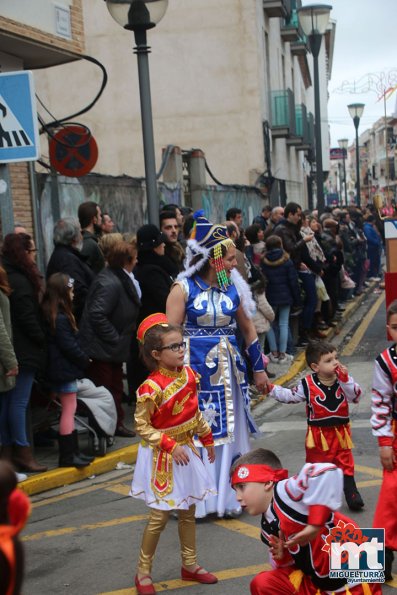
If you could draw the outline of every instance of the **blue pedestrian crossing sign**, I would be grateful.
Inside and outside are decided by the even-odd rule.
[[[32,71],[20,71],[0,74],[0,163],[37,160],[39,156],[39,139],[37,113]]]

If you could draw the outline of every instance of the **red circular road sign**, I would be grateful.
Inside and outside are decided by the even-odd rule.
[[[79,177],[85,175],[90,172],[97,162],[98,154],[98,149],[97,144],[94,138],[86,127],[77,125],[66,125],[50,139],[49,146],[49,154],[51,164],[60,174],[71,177]]]

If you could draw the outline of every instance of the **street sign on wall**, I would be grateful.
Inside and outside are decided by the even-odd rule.
[[[344,156],[346,159],[347,153],[346,149],[338,148],[331,148],[330,151],[330,159],[333,160],[343,160]]]
[[[64,127],[54,134],[49,143],[49,154],[51,164],[60,174],[71,177],[78,177],[83,176],[90,172],[97,162],[98,156],[98,148],[94,138],[85,126],[65,124]]]
[[[33,78],[31,71],[20,71],[0,74],[0,163],[37,160],[39,156],[39,139],[37,114]]]

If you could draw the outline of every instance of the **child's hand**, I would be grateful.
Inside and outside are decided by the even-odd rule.
[[[396,461],[393,448],[392,446],[382,446],[384,447],[379,447],[380,456],[380,460],[382,465],[385,470],[389,471],[393,471]]]
[[[269,537],[269,544],[270,542],[269,548],[272,556],[274,560],[282,560],[285,552],[285,538],[281,530],[278,537],[273,535]]]
[[[314,539],[320,531],[322,527],[318,526],[310,525],[308,524],[304,529],[285,542],[285,547],[290,547],[296,545],[306,545]]]
[[[172,453],[172,456],[176,464],[181,465],[186,465],[188,464],[190,460],[188,455],[186,451],[182,446],[179,445],[178,444]]]
[[[206,448],[209,462],[212,463],[214,463],[215,459],[215,447],[213,446],[207,446]]]
[[[339,363],[339,364],[335,371],[337,377],[340,381],[345,383],[348,382],[348,377],[349,379],[348,372],[348,371],[346,367]]]

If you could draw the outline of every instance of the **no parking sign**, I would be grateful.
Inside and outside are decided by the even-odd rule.
[[[97,144],[94,138],[86,127],[78,125],[66,125],[51,138],[49,145],[49,152],[51,165],[61,174],[70,177],[79,177],[85,175],[90,172],[97,162],[98,154],[98,149]]]

